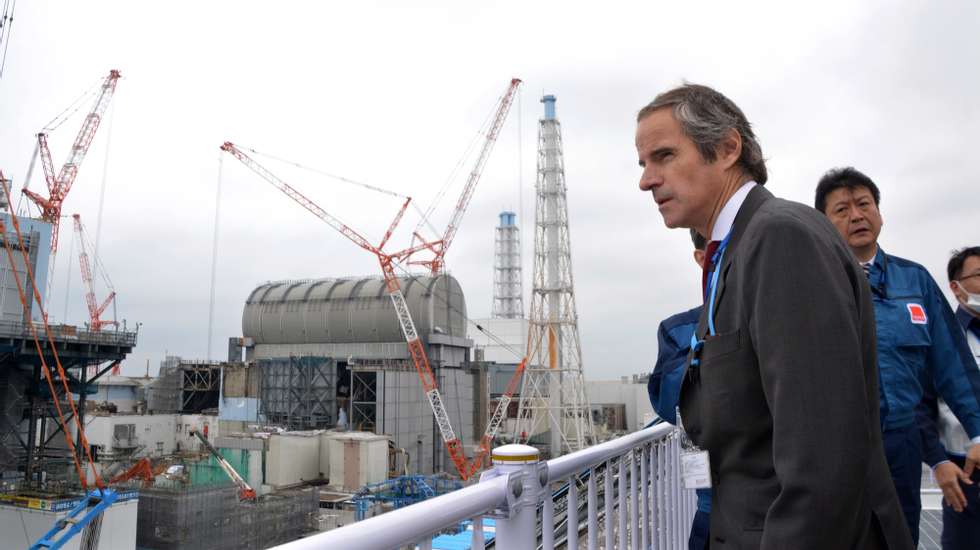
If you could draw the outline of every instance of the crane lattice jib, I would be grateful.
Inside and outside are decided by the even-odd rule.
[[[120,73],[116,70],[112,70],[103,83],[100,94],[95,104],[85,120],[70,151],[68,159],[62,167],[57,183],[63,196],[67,194],[75,179],[78,169],[85,157],[104,114],[114,93]]]
[[[116,321],[104,321],[100,319],[102,314],[115,297],[115,291],[111,292],[100,306],[97,301],[95,295],[91,265],[88,255],[86,245],[86,241],[79,214],[73,214],[74,226],[80,245],[79,260],[82,279],[86,287],[86,299],[90,320],[90,326],[93,331],[100,331],[105,325],[115,325]]]
[[[452,242],[475,190],[475,188],[511,107],[516,90],[521,83],[521,79],[513,78],[502,98],[486,135],[486,139],[475,164],[468,177],[467,181],[459,198],[452,217],[441,240],[441,245],[431,263],[432,273],[441,272],[445,254]]]
[[[236,147],[232,142],[225,142],[220,148],[233,155],[254,172],[322,220],[361,247],[374,253],[378,253],[378,249],[372,245],[363,237],[337,218],[324,210],[311,200]]]
[[[112,70],[103,82],[100,93],[82,125],[66,160],[59,173],[55,174],[53,163],[45,132],[37,134],[39,156],[40,156],[50,197],[45,198],[28,190],[24,190],[25,194],[41,208],[41,218],[52,224],[51,251],[56,252],[57,248],[61,211],[62,205],[76,178],[80,167],[89,149],[104,114],[113,96],[120,74],[119,70]]]

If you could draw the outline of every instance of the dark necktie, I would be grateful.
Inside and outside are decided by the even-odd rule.
[[[713,269],[713,257],[717,251],[720,245],[720,241],[712,241],[707,244],[705,251],[704,262],[702,276],[702,295],[706,295],[708,276],[709,272]],[[707,301],[707,296],[705,296],[705,301]]]
[[[861,265],[867,278],[870,280],[870,278],[871,263],[862,263]]]

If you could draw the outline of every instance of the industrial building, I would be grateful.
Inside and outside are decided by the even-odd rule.
[[[342,409],[351,428],[390,436],[395,447],[407,451],[418,473],[428,474],[443,471],[450,463],[428,405],[391,300],[381,277],[269,282],[258,287],[248,296],[243,313],[243,339],[251,344],[245,355],[254,361],[259,383],[259,411],[265,420],[303,429],[335,427]],[[451,275],[403,277],[398,280],[435,375],[454,426],[467,443],[479,440],[477,415],[486,401],[477,391],[477,371],[468,360],[472,341],[466,337],[466,304],[460,284]]]

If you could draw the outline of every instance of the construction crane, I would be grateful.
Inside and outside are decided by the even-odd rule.
[[[41,210],[41,219],[52,224],[51,253],[57,252],[59,227],[63,203],[75,180],[79,169],[92,142],[106,110],[114,93],[120,74],[119,70],[111,70],[109,74],[103,81],[99,95],[83,123],[69,153],[68,158],[56,175],[47,139],[47,134],[43,131],[37,134],[37,146],[45,176],[49,197],[44,197],[26,188],[22,190]]]
[[[460,476],[465,480],[469,475],[468,463],[461,442],[454,432],[423,345],[417,331],[395,271],[394,263],[403,259],[425,246],[421,245],[391,254],[384,252],[384,248],[411,202],[411,198],[407,197],[378,245],[374,246],[367,239],[333,216],[247,155],[231,142],[225,142],[220,148],[236,158],[261,177],[363,249],[375,255],[381,267],[386,288],[391,299],[414,365],[419,376],[446,448]]]
[[[458,199],[455,208],[448,224],[440,239],[433,241],[427,241],[416,232],[415,237],[423,242],[423,248],[432,252],[433,258],[421,261],[408,261],[413,265],[422,265],[428,267],[433,276],[441,274],[444,269],[445,256],[460,226],[463,217],[482,174],[483,169],[496,142],[498,136],[512,105],[515,94],[522,81],[517,78],[513,78],[499,101],[488,130],[483,145]]]
[[[202,433],[196,429],[192,429],[190,433],[196,436],[215,459],[228,476],[234,481],[239,488],[238,492],[239,500],[246,501],[256,501],[256,494],[253,488],[239,475],[225,458],[221,456],[217,450],[210,443]]]
[[[86,287],[86,300],[89,316],[90,329],[95,332],[101,331],[104,326],[119,324],[114,320],[101,320],[102,315],[110,303],[113,303],[116,294],[109,283],[107,278],[105,278],[110,291],[108,295],[101,305],[98,305],[95,295],[91,265],[87,251],[85,235],[79,214],[73,214],[75,232],[80,243],[79,258],[81,276]],[[114,369],[113,374],[118,374],[118,364]]]

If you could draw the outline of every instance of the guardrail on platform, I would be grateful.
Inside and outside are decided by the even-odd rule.
[[[687,549],[687,540],[695,509],[695,491],[682,488],[679,472],[679,440],[672,426],[660,424],[598,445],[545,462],[537,462],[535,449],[523,446],[506,446],[495,450],[495,467],[482,475],[480,482],[457,491],[321,534],[278,546],[274,550],[325,550],[335,548],[356,548],[368,550],[386,550],[408,546],[431,550],[433,537],[452,529],[464,520],[473,520],[472,549],[484,549],[483,516],[496,517],[495,536],[496,547],[511,550],[537,549],[539,542],[545,550],[553,550],[556,540],[570,549],[578,548],[582,537],[590,550],[600,547],[608,549]],[[541,528],[538,536],[538,512]]]
[[[112,330],[93,331],[81,329],[73,325],[51,324],[49,326],[53,338],[57,341],[75,341],[83,343],[96,343],[134,347],[136,343],[137,332],[131,332]],[[6,321],[0,321],[0,337],[9,337],[33,339],[33,333],[28,325],[22,322]],[[47,338],[43,324],[34,322],[38,335],[42,340]]]

